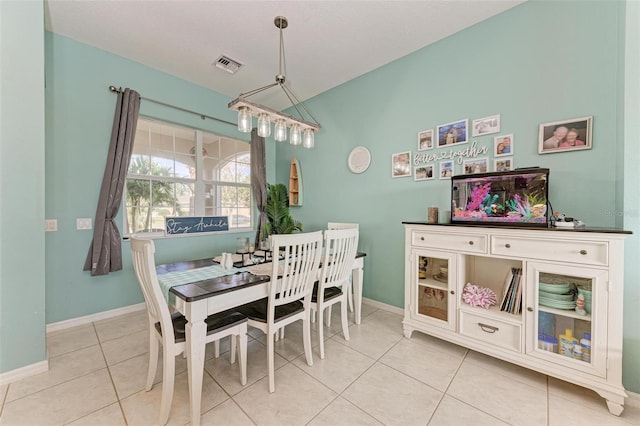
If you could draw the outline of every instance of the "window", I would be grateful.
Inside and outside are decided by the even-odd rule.
[[[250,143],[202,131],[144,118],[139,118],[127,178],[125,193],[125,228],[127,234],[141,233],[164,232],[164,221],[166,216],[229,216],[229,229],[250,228],[252,224],[252,214],[250,178]]]

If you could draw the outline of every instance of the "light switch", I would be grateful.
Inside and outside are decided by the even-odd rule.
[[[45,232],[53,232],[57,231],[57,220],[55,219],[48,219],[46,220],[45,221]]]
[[[92,229],[92,219],[90,218],[77,218],[77,230],[88,230]]]

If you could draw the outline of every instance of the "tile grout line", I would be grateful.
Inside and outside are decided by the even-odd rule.
[[[427,426],[431,421],[436,412],[445,396],[454,399],[459,402],[465,405],[481,412],[503,423],[508,424],[508,422],[469,403],[449,394],[448,393],[450,387],[461,368],[464,362],[467,358],[472,349],[465,348],[465,354],[460,363],[458,367],[452,377],[434,411],[428,421]]]
[[[96,327],[94,322],[91,322],[92,325],[97,338],[99,347],[105,363],[106,367],[113,389],[119,407],[122,415],[123,420],[124,420],[126,425],[130,424],[129,423],[126,416],[124,409],[122,405],[120,397],[117,391],[113,377],[108,363],[102,347],[102,343],[98,335]],[[100,409],[105,408],[104,406]]]

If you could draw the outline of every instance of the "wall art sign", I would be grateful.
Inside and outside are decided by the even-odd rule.
[[[427,162],[446,160],[456,161],[458,164],[462,164],[464,158],[474,158],[480,155],[486,155],[489,151],[488,146],[479,146],[477,141],[473,140],[469,145],[462,149],[456,150],[452,149],[431,153],[423,153],[419,152],[414,155],[413,163],[415,167]]]
[[[229,225],[228,216],[210,216],[188,217],[165,217],[165,229],[166,235],[188,234],[209,232],[228,231]]]

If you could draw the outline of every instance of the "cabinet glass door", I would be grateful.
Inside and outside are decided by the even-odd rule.
[[[455,270],[453,254],[433,252],[425,250],[416,250],[413,254],[414,281],[417,285],[415,286],[417,306],[415,308],[414,314],[417,318],[426,320],[438,326],[455,329],[455,300],[453,288]]]
[[[538,356],[552,360],[592,374],[605,375],[606,360],[604,354],[599,353],[598,348],[606,347],[606,316],[607,295],[606,288],[608,281],[606,272],[587,268],[537,263],[530,268],[530,288],[527,311],[534,319],[534,327],[528,327],[533,332],[528,341],[528,351]]]

